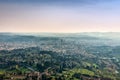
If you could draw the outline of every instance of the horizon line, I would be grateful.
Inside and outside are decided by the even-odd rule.
[[[120,32],[109,31],[101,32],[97,31],[99,32],[95,31],[97,32],[91,32],[87,31],[89,32],[0,32],[1,33],[49,33],[53,34],[51,33],[58,34],[71,34],[84,33],[120,33]]]

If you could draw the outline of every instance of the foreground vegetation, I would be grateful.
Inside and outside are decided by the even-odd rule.
[[[102,59],[91,58],[84,56],[80,54],[63,54],[50,51],[42,51],[37,47],[31,47],[33,48],[20,49],[9,51],[6,50],[0,51],[1,56],[0,58],[1,64],[0,68],[2,69],[0,71],[1,79],[9,78],[8,79],[12,77],[19,76],[18,78],[20,78],[24,79],[29,77],[28,75],[32,73],[34,76],[35,72],[39,72],[40,76],[41,75],[43,76],[39,78],[41,78],[44,80],[81,80],[79,79],[87,80],[83,78],[87,78],[96,79],[102,78],[105,78],[109,80],[116,80],[118,79],[120,74],[115,72],[114,65],[107,68],[107,65],[103,66],[103,65],[105,62],[103,61],[102,63]],[[100,61],[101,61],[101,63],[97,63]],[[34,77],[32,78],[37,78],[35,77],[33,76]],[[36,76],[38,76],[37,74]],[[44,78],[46,79],[43,79]]]
[[[0,80],[120,80],[120,53],[120,44],[115,40],[106,39],[95,37],[80,35],[82,36],[75,36],[61,37],[63,36],[55,37],[42,37],[13,35],[8,35],[4,34],[6,35],[0,35]]]

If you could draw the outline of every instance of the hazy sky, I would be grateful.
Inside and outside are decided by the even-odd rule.
[[[68,32],[66,33],[73,32],[120,32],[120,0],[0,0],[0,32]]]

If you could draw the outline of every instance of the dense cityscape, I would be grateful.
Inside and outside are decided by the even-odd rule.
[[[46,33],[45,35],[38,33],[40,34],[25,34],[5,33],[1,33],[0,36],[0,80],[119,80],[120,78],[120,53],[120,47],[119,40],[118,36],[117,39],[112,37],[114,34],[118,34],[119,36],[119,33],[87,33],[69,34],[48,34]],[[97,35],[101,35],[102,36],[97,36]]]

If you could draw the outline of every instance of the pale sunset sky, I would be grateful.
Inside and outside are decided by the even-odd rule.
[[[65,33],[88,32],[120,32],[120,0],[0,0],[0,32],[56,32],[61,33],[61,32]]]

